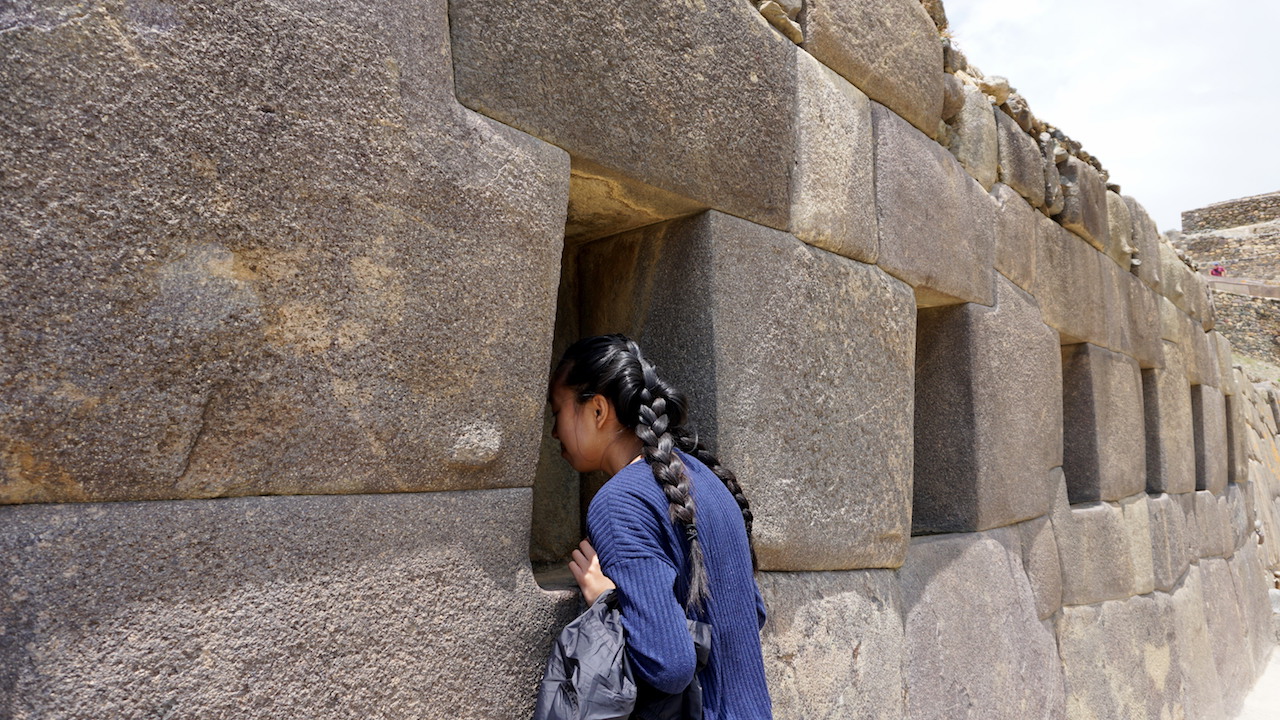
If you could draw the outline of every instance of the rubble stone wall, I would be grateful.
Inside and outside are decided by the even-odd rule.
[[[553,568],[581,534],[581,502],[596,479],[571,473],[548,440],[544,393],[551,359],[580,334],[627,331],[691,397],[698,429],[740,478],[755,510],[768,675],[777,718],[1230,717],[1274,646],[1267,590],[1280,563],[1279,392],[1236,371],[1206,285],[1078,142],[1036,117],[1004,79],[984,76],[948,41],[942,4],[915,0],[626,4],[440,0],[367,4],[284,0],[268,5],[26,4],[4,16],[0,289],[0,717],[527,718],[549,643],[579,603]]]
[[[1280,300],[1262,297],[1255,297],[1225,292],[1215,292],[1214,299],[1216,310],[1222,333],[1231,343],[1233,350],[1239,354],[1280,366]]]
[[[1276,192],[1216,203],[1202,208],[1185,211],[1181,214],[1183,232],[1197,232],[1209,230],[1239,227],[1274,220],[1280,220],[1280,192]]]

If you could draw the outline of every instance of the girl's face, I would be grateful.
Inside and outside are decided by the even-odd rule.
[[[588,472],[599,469],[603,448],[592,402],[579,403],[574,390],[562,384],[556,384],[551,394],[551,407],[554,419],[551,435],[561,443],[561,454],[577,472]]]

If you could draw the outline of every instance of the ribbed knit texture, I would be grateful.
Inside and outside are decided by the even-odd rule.
[[[693,644],[686,625],[684,603],[687,593],[687,540],[669,517],[667,500],[647,463],[640,461],[623,468],[607,482],[590,503],[587,518],[589,537],[599,556],[603,572],[618,586],[623,624],[627,632],[628,654],[637,678],[665,693],[681,692],[694,676],[695,660]],[[772,718],[758,632],[766,620],[764,606],[753,575],[746,532],[739,507],[719,478],[695,458],[679,453],[693,482],[697,528],[712,591],[695,617],[713,626],[713,642],[708,664],[698,676],[703,689],[704,720],[764,720]]]

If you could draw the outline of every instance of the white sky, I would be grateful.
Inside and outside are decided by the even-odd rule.
[[[1034,114],[1060,128],[1100,160],[1124,194],[1135,196],[1154,218],[1162,231],[1181,227],[1180,212],[1227,199],[1280,191],[1280,0],[944,0],[952,35],[968,59],[986,75],[1003,75],[1027,100]]]

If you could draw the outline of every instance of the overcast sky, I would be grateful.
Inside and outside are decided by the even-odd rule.
[[[1162,231],[1181,227],[1180,212],[1223,200],[1280,190],[1280,0],[944,0],[952,34],[968,59],[986,75],[1003,75],[1025,96],[1035,115],[1057,126],[1099,159],[1125,195],[1133,195],[1151,213]]]

